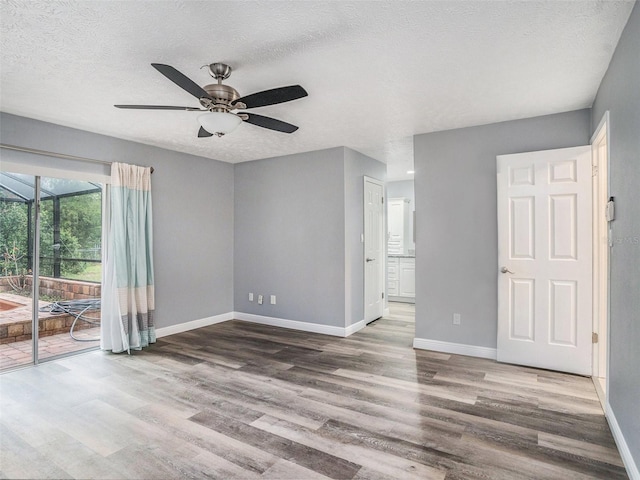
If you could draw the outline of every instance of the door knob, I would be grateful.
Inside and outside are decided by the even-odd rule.
[[[512,274],[515,272],[510,271],[508,268],[503,266],[500,270],[502,274],[508,273]]]
[[[370,262],[375,260],[375,258],[366,258],[366,262]]]

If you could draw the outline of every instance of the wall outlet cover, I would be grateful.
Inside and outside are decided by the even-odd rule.
[[[275,305],[276,303],[276,295],[271,295],[270,298],[270,304]]]
[[[263,303],[263,295],[258,295],[258,304],[262,305]]]

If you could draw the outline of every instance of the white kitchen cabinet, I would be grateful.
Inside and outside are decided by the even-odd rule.
[[[399,258],[399,291],[398,296],[405,297],[411,297],[415,298],[415,258]]]
[[[387,269],[388,273],[387,280],[388,280],[387,287],[387,296],[397,296],[399,291],[398,288],[398,279],[399,259],[394,257],[388,257]]]
[[[406,198],[392,198],[388,200],[387,220],[388,224],[388,254],[406,254],[408,246],[412,241],[412,235],[410,229],[410,215],[409,204],[410,200]]]
[[[398,301],[412,303],[415,301],[415,258],[392,257],[387,258],[387,295],[390,301]]]

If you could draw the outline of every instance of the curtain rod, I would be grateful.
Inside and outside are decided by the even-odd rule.
[[[0,148],[5,148],[5,149],[18,151],[40,155],[53,157],[65,159],[76,160],[94,163],[98,163],[102,164],[111,165],[113,162],[107,161],[87,158],[52,152],[17,146],[5,144],[0,144]],[[154,172],[154,168],[150,166],[150,172],[153,173]]]

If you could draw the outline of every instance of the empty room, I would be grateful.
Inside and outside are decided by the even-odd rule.
[[[3,0],[0,4],[0,479],[220,479],[453,480],[640,479],[640,3],[636,0],[264,1],[146,0]]]

